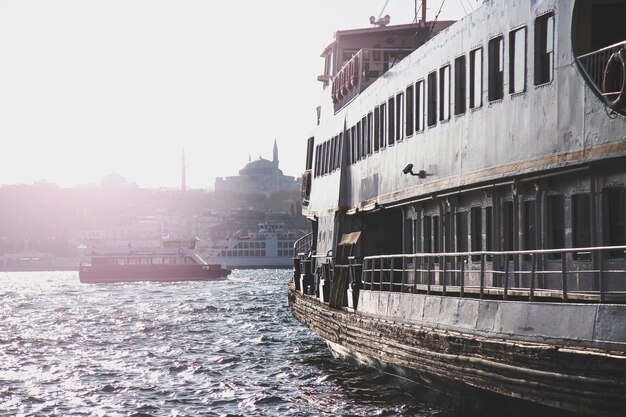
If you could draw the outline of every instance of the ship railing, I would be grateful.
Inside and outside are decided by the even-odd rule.
[[[593,302],[626,302],[626,246],[605,247],[511,251],[491,251],[448,253],[425,253],[398,255],[369,256],[364,258],[361,278],[363,290],[436,294],[448,296],[538,301]]]
[[[382,75],[409,54],[415,50],[411,48],[366,48],[358,51],[346,62],[332,78],[331,93],[334,105],[334,111],[337,112],[351,101]]]
[[[622,50],[626,49],[626,40],[625,40],[589,53],[584,54],[576,57],[583,74],[591,85],[597,94],[605,99],[610,99],[620,93],[616,91],[604,91],[604,77],[608,62],[614,54]]]
[[[312,246],[313,242],[313,233],[308,233],[300,238],[294,242],[294,258],[303,256],[311,251]]]

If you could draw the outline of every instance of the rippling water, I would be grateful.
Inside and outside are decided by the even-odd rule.
[[[417,394],[399,388],[397,379],[332,358],[324,342],[294,320],[287,306],[286,288],[291,272],[278,270],[235,271],[228,280],[213,282],[80,284],[75,272],[0,273],[0,416],[38,415],[143,416],[461,416],[469,414],[433,397],[428,390]]]

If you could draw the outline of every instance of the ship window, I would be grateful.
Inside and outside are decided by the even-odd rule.
[[[374,122],[373,129],[374,137],[373,135],[374,147],[374,151],[377,152],[380,148],[380,114],[379,107],[376,107],[374,111]]]
[[[331,160],[332,152],[331,143],[330,139],[326,141],[326,147],[325,156],[326,154],[325,160],[326,164],[325,173],[328,173],[332,171]]]
[[[139,265],[139,260],[136,258],[129,258],[129,265]]]
[[[444,247],[444,252],[453,252],[454,245],[453,244],[455,237],[454,232],[455,228],[453,225],[453,221],[457,218],[453,216],[453,212],[447,211],[444,216],[444,220],[442,230],[443,239]]]
[[[356,141],[356,161],[361,160],[362,154],[362,133],[361,122],[358,122],[356,126],[356,138],[355,143]]]
[[[230,257],[232,256],[232,252],[233,251],[229,250],[227,251],[226,252],[226,256]],[[222,251],[222,256],[224,256],[224,254]]]
[[[351,151],[352,163],[355,163],[357,160],[357,143],[356,130],[355,126],[352,126],[350,130],[350,135]]]
[[[327,170],[331,171],[334,169],[334,165],[335,161],[334,154],[335,138],[333,137],[328,140],[328,156],[329,162],[328,160],[329,169]]]
[[[414,238],[414,253],[423,252],[422,248],[421,246],[422,242],[420,238],[421,234],[421,222],[417,219],[416,218],[413,222],[414,226],[414,230],[413,234]]]
[[[510,201],[504,202],[502,206],[503,210],[502,236],[503,238],[503,251],[510,251],[514,250],[514,230],[513,207],[513,203]]]
[[[476,252],[482,251],[482,214],[481,207],[472,207],[470,214],[470,222],[471,234],[470,238],[471,242],[471,251]],[[472,255],[472,260],[476,261],[480,259],[480,255]]]
[[[423,252],[428,253],[432,252],[432,220],[431,216],[423,216]]]
[[[412,85],[407,87],[405,93],[406,93],[405,110],[406,125],[405,133],[407,137],[411,136],[413,134],[414,122],[414,103],[415,99],[414,92],[414,86]]]
[[[416,82],[416,96],[415,117],[416,121],[415,128],[416,132],[423,130],[425,126],[424,122],[425,104],[425,92],[424,81],[423,80]]]
[[[435,253],[439,252],[440,248],[440,228],[439,217],[438,215],[436,216],[432,216],[432,220],[433,226],[432,225],[433,237],[433,252]]]
[[[485,210],[485,251],[493,251],[493,214],[492,216],[493,211],[492,207],[486,207]]]
[[[386,103],[382,103],[379,108],[380,114],[380,120],[379,127],[380,131],[379,133],[380,147],[381,149],[385,148],[386,144],[385,140],[386,138],[386,127],[387,123],[386,116],[387,116],[386,109]]]
[[[535,206],[535,202],[533,199],[528,201],[524,201],[522,207],[523,222],[524,226],[523,241],[524,246],[523,247],[524,250],[532,250],[536,249],[536,227]],[[525,258],[530,261],[530,256],[526,254]]]
[[[373,133],[373,115],[371,111],[367,116],[366,138],[366,144],[368,156],[372,154],[373,150],[372,142],[373,136],[372,131]]]
[[[409,218],[405,220],[405,244],[404,253],[414,253],[414,245],[413,224],[413,220]]]
[[[470,108],[477,108],[482,106],[482,48],[478,48],[470,52]]]
[[[126,265],[127,263],[127,259],[125,258],[117,258],[116,261],[117,264],[120,265]]]
[[[546,219],[547,233],[546,240],[547,248],[552,249],[560,249],[565,247],[565,233],[564,218],[565,214],[564,209],[564,198],[560,195],[551,195],[546,198]],[[549,259],[561,259],[561,253],[554,253],[549,255]]]
[[[321,174],[323,175],[327,173],[328,163],[328,141],[323,142],[322,151],[322,165]]]
[[[319,176],[319,172],[320,168],[319,162],[320,158],[319,159],[320,153],[320,145],[317,145],[315,148],[315,176]]]
[[[488,63],[489,67],[488,76],[489,74],[488,83],[488,95],[490,101],[498,100],[503,98],[503,92],[504,80],[503,76],[504,72],[504,46],[503,37],[499,36],[489,41],[489,61]]]
[[[455,102],[454,109],[455,115],[463,114],[466,110],[466,56],[462,56],[455,59],[455,82],[454,87],[455,93],[454,98]]]
[[[364,116],[361,121],[360,126],[361,124],[361,157],[364,158],[366,157],[367,153],[368,135],[367,116]]]
[[[156,265],[157,264],[162,264],[162,258],[160,257],[153,257],[151,263]]]
[[[624,189],[620,188],[605,188],[603,191],[603,206],[605,223],[604,242],[604,246],[619,246],[626,245],[626,206]],[[619,251],[610,251],[610,257],[624,257],[624,250]]]
[[[396,95],[396,118],[395,122],[396,130],[396,141],[402,141],[404,137],[404,95],[402,92]]]
[[[431,72],[428,76],[428,108],[427,110],[428,126],[432,126],[436,125],[437,117],[436,113],[437,107],[437,72]]]
[[[333,171],[336,167],[337,160],[336,159],[337,136],[333,136],[335,137],[330,138],[329,143],[329,151],[328,149],[329,154],[328,159],[329,157],[329,171]]]
[[[538,85],[550,82],[553,76],[554,46],[554,14],[550,13],[538,17],[535,21],[535,77],[534,84]]]
[[[395,101],[394,96],[388,100],[388,129],[387,136],[389,145],[393,145],[395,138],[395,125],[396,121],[395,114]]]
[[[576,248],[583,247],[589,247],[591,244],[590,203],[589,194],[576,194],[571,196],[572,202],[572,212],[571,216],[572,222],[572,247]],[[574,259],[589,259],[589,253],[574,253]]]
[[[313,159],[314,141],[314,137],[310,137],[307,141],[307,147],[306,166],[306,170],[310,170],[312,169]]]
[[[347,149],[347,163],[348,165],[352,163],[352,151],[353,145],[352,147],[351,140],[350,129],[347,129],[344,133]]]
[[[526,27],[523,27],[509,33],[509,39],[509,92],[512,94],[524,92],[526,88]]]
[[[318,160],[319,168],[319,174],[320,176],[323,175],[323,153],[324,145],[323,143],[319,145],[319,162]]]
[[[341,163],[343,146],[343,134],[340,133],[336,138],[337,138],[336,142],[336,153],[335,157],[336,161],[336,165],[335,167],[336,169],[340,167]]]
[[[468,212],[462,212],[456,213],[456,236],[457,252],[468,252],[467,226]]]
[[[444,121],[450,119],[450,65],[446,65],[440,69],[440,78],[439,93],[440,99],[439,116],[439,120]]]

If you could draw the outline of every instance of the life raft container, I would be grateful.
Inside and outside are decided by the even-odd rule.
[[[612,108],[626,108],[626,50],[623,48],[612,54],[607,63],[604,70],[602,88],[604,96],[608,106]]]

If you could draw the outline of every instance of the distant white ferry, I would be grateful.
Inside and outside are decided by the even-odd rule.
[[[233,269],[282,268],[293,268],[293,243],[305,233],[295,230],[286,230],[284,223],[268,219],[265,223],[260,223],[258,232],[246,232],[238,231],[235,235],[208,248],[203,254],[204,258],[210,263],[220,263],[224,268]]]

